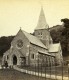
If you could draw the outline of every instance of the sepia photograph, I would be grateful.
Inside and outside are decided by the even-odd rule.
[[[69,80],[69,0],[0,0],[0,80]]]

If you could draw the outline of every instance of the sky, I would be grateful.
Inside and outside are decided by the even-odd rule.
[[[16,35],[20,28],[21,26],[22,30],[28,31],[26,32],[32,33],[37,25],[40,12],[41,8],[42,5],[45,14],[46,20],[50,28],[51,27],[59,24],[63,24],[61,23],[61,19],[65,18],[69,18],[69,0],[0,0],[0,36],[7,36]]]

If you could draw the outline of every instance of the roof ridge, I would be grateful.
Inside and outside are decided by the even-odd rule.
[[[40,41],[40,39],[33,35],[23,30],[22,31],[31,43],[39,46],[47,49],[45,45]]]

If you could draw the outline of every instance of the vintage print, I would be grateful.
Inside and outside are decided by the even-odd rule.
[[[69,0],[0,0],[0,80],[69,80]]]

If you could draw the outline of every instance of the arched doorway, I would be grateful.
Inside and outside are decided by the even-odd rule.
[[[17,58],[14,54],[13,59],[13,65],[17,65]]]

